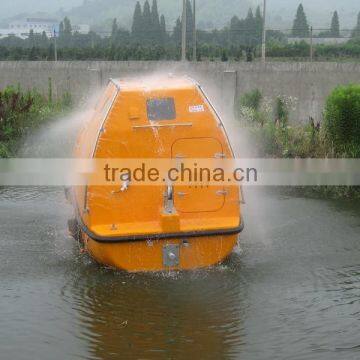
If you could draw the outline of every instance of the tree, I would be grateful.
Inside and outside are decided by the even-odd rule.
[[[166,21],[164,15],[161,15],[160,20],[160,27],[161,43],[164,45],[167,41]]]
[[[65,17],[63,21],[60,23],[59,30],[59,40],[62,46],[68,47],[71,46],[72,34],[72,27],[69,18]]]
[[[143,37],[146,43],[152,40],[152,20],[150,6],[148,0],[146,0],[144,4],[143,13],[143,18],[142,27]]]
[[[353,154],[352,156],[356,157],[355,152],[359,152],[360,144],[360,123],[359,119],[360,107],[360,84],[355,84],[353,85],[339,86],[333,90],[327,99],[325,107],[324,122],[327,137],[330,140],[337,151],[342,154],[344,153]]]
[[[253,12],[251,8],[249,8],[247,16],[245,20],[245,26],[246,30],[244,35],[245,37],[245,41],[247,45],[254,45],[256,42],[256,22],[254,17]]]
[[[302,4],[300,4],[297,10],[297,13],[293,24],[292,35],[295,37],[309,37],[310,33],[309,25],[308,24],[306,15]]]
[[[258,43],[261,43],[262,38],[263,22],[263,18],[261,12],[260,6],[258,6],[256,10],[255,17],[255,21],[256,35]]]
[[[142,39],[142,30],[143,18],[141,6],[139,1],[137,1],[134,12],[132,26],[132,36],[135,41],[136,42],[140,42]]]
[[[41,37],[40,41],[41,47],[46,48],[48,45],[48,38],[44,30],[41,35]]]
[[[112,24],[111,36],[111,40],[114,41],[116,37],[118,30],[117,20],[118,19],[114,18]]]
[[[54,45],[55,44],[51,43],[50,44],[48,47],[47,56],[47,60],[54,60]]]
[[[237,16],[233,16],[230,22],[230,40],[232,44],[240,45],[240,40],[241,32],[240,34],[241,28],[241,22],[240,20]]]
[[[340,28],[339,19],[337,11],[335,11],[332,18],[331,24],[331,28],[330,32],[332,37],[340,37]]]
[[[63,22],[64,26],[64,33],[65,37],[67,34],[69,37],[72,33],[72,28],[71,23],[68,17],[65,17]]]
[[[160,44],[162,40],[161,30],[159,16],[157,2],[157,0],[153,0],[152,2],[151,13],[151,20],[152,34],[152,38],[155,43]]]
[[[221,55],[221,61],[223,62],[227,62],[228,60],[228,58],[227,53],[225,49],[223,49]]]
[[[179,45],[181,43],[182,25],[180,18],[179,17],[176,21],[175,27],[174,27],[172,36],[174,41],[176,45]]]
[[[35,45],[35,37],[33,29],[30,29],[28,40],[29,44],[30,47],[34,47]]]
[[[33,46],[32,46],[29,53],[28,58],[28,60],[32,61],[37,60],[37,49]]]
[[[352,33],[352,37],[359,37],[360,39],[360,11],[358,14],[357,20],[357,24]]]
[[[187,32],[187,44],[190,46],[192,46],[193,38],[193,17],[192,6],[190,0],[187,0],[186,3],[186,16],[187,16],[186,20]]]
[[[59,25],[59,37],[62,37],[64,34],[64,24],[62,20]]]
[[[191,3],[189,0],[187,0],[186,3],[186,23],[187,27],[186,32],[186,38],[187,44],[188,46],[192,46],[193,36],[193,15]],[[176,43],[177,44],[181,43],[182,39],[182,19],[178,18],[176,22],[175,26],[173,30],[173,38]]]

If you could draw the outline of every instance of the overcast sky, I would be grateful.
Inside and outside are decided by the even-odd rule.
[[[273,19],[280,16],[285,21],[292,22],[296,8],[300,2],[302,2],[310,21],[317,24],[325,24],[333,10],[338,10],[341,18],[345,27],[355,22],[356,15],[360,10],[360,0],[268,0],[269,17]],[[0,19],[8,18],[21,13],[33,13],[37,11],[54,12],[61,8],[67,10],[75,6],[82,4],[85,0],[0,0]],[[212,0],[197,0],[198,7],[205,6]],[[250,0],[255,6],[262,2],[262,0]],[[228,1],[224,0],[224,8]],[[135,5],[136,0],[133,1]]]

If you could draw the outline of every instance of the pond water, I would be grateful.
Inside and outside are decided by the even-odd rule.
[[[71,213],[61,189],[41,188],[0,188],[0,350],[2,359],[166,359],[324,359],[360,359],[360,202],[333,202],[284,196],[277,192],[259,189],[247,189],[246,194],[245,218],[246,228],[241,237],[241,245],[224,264],[210,269],[185,273],[147,274],[128,274],[103,268],[94,263],[86,254],[81,254],[76,243],[68,236],[66,222]]]

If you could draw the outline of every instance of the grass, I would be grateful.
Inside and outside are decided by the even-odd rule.
[[[261,105],[256,104],[256,107],[248,107],[242,105],[248,97],[256,92],[251,92],[238,101],[237,112],[239,120],[246,129],[255,148],[255,157],[264,158],[304,158],[360,158],[360,146],[354,144],[350,147],[347,143],[343,146],[335,146],[325,125],[317,124],[311,119],[308,124],[289,124],[288,117],[290,108],[296,100],[281,96],[277,97],[274,105],[264,98]],[[306,196],[328,198],[347,198],[351,199],[360,198],[360,186],[308,186],[306,187],[294,187],[285,189],[287,193],[300,194]]]
[[[45,97],[35,90],[27,91],[22,91],[19,86],[17,88],[9,86],[0,92],[0,158],[15,157],[21,139],[38,128],[43,124],[64,112],[68,111],[71,107],[71,97],[67,94],[60,99],[54,100],[52,98],[51,84],[49,81],[49,95]]]

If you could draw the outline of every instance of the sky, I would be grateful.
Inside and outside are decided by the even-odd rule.
[[[272,24],[276,24],[280,26],[289,26],[293,20],[296,9],[300,1],[303,3],[310,22],[319,26],[324,26],[330,22],[331,15],[334,10],[338,10],[343,27],[353,27],[356,21],[356,16],[360,9],[360,0],[267,0],[269,12],[269,20]],[[54,13],[61,8],[68,10],[73,7],[81,5],[86,1],[94,1],[92,0],[0,0],[0,19],[6,19],[21,13],[26,13],[43,12]],[[197,0],[198,7],[205,6],[213,0]],[[263,0],[247,0],[256,6]],[[227,0],[223,0],[223,7],[226,8]],[[230,12],[233,9],[225,9]],[[218,16],[214,13],[214,17]],[[160,5],[162,0],[159,0]]]

